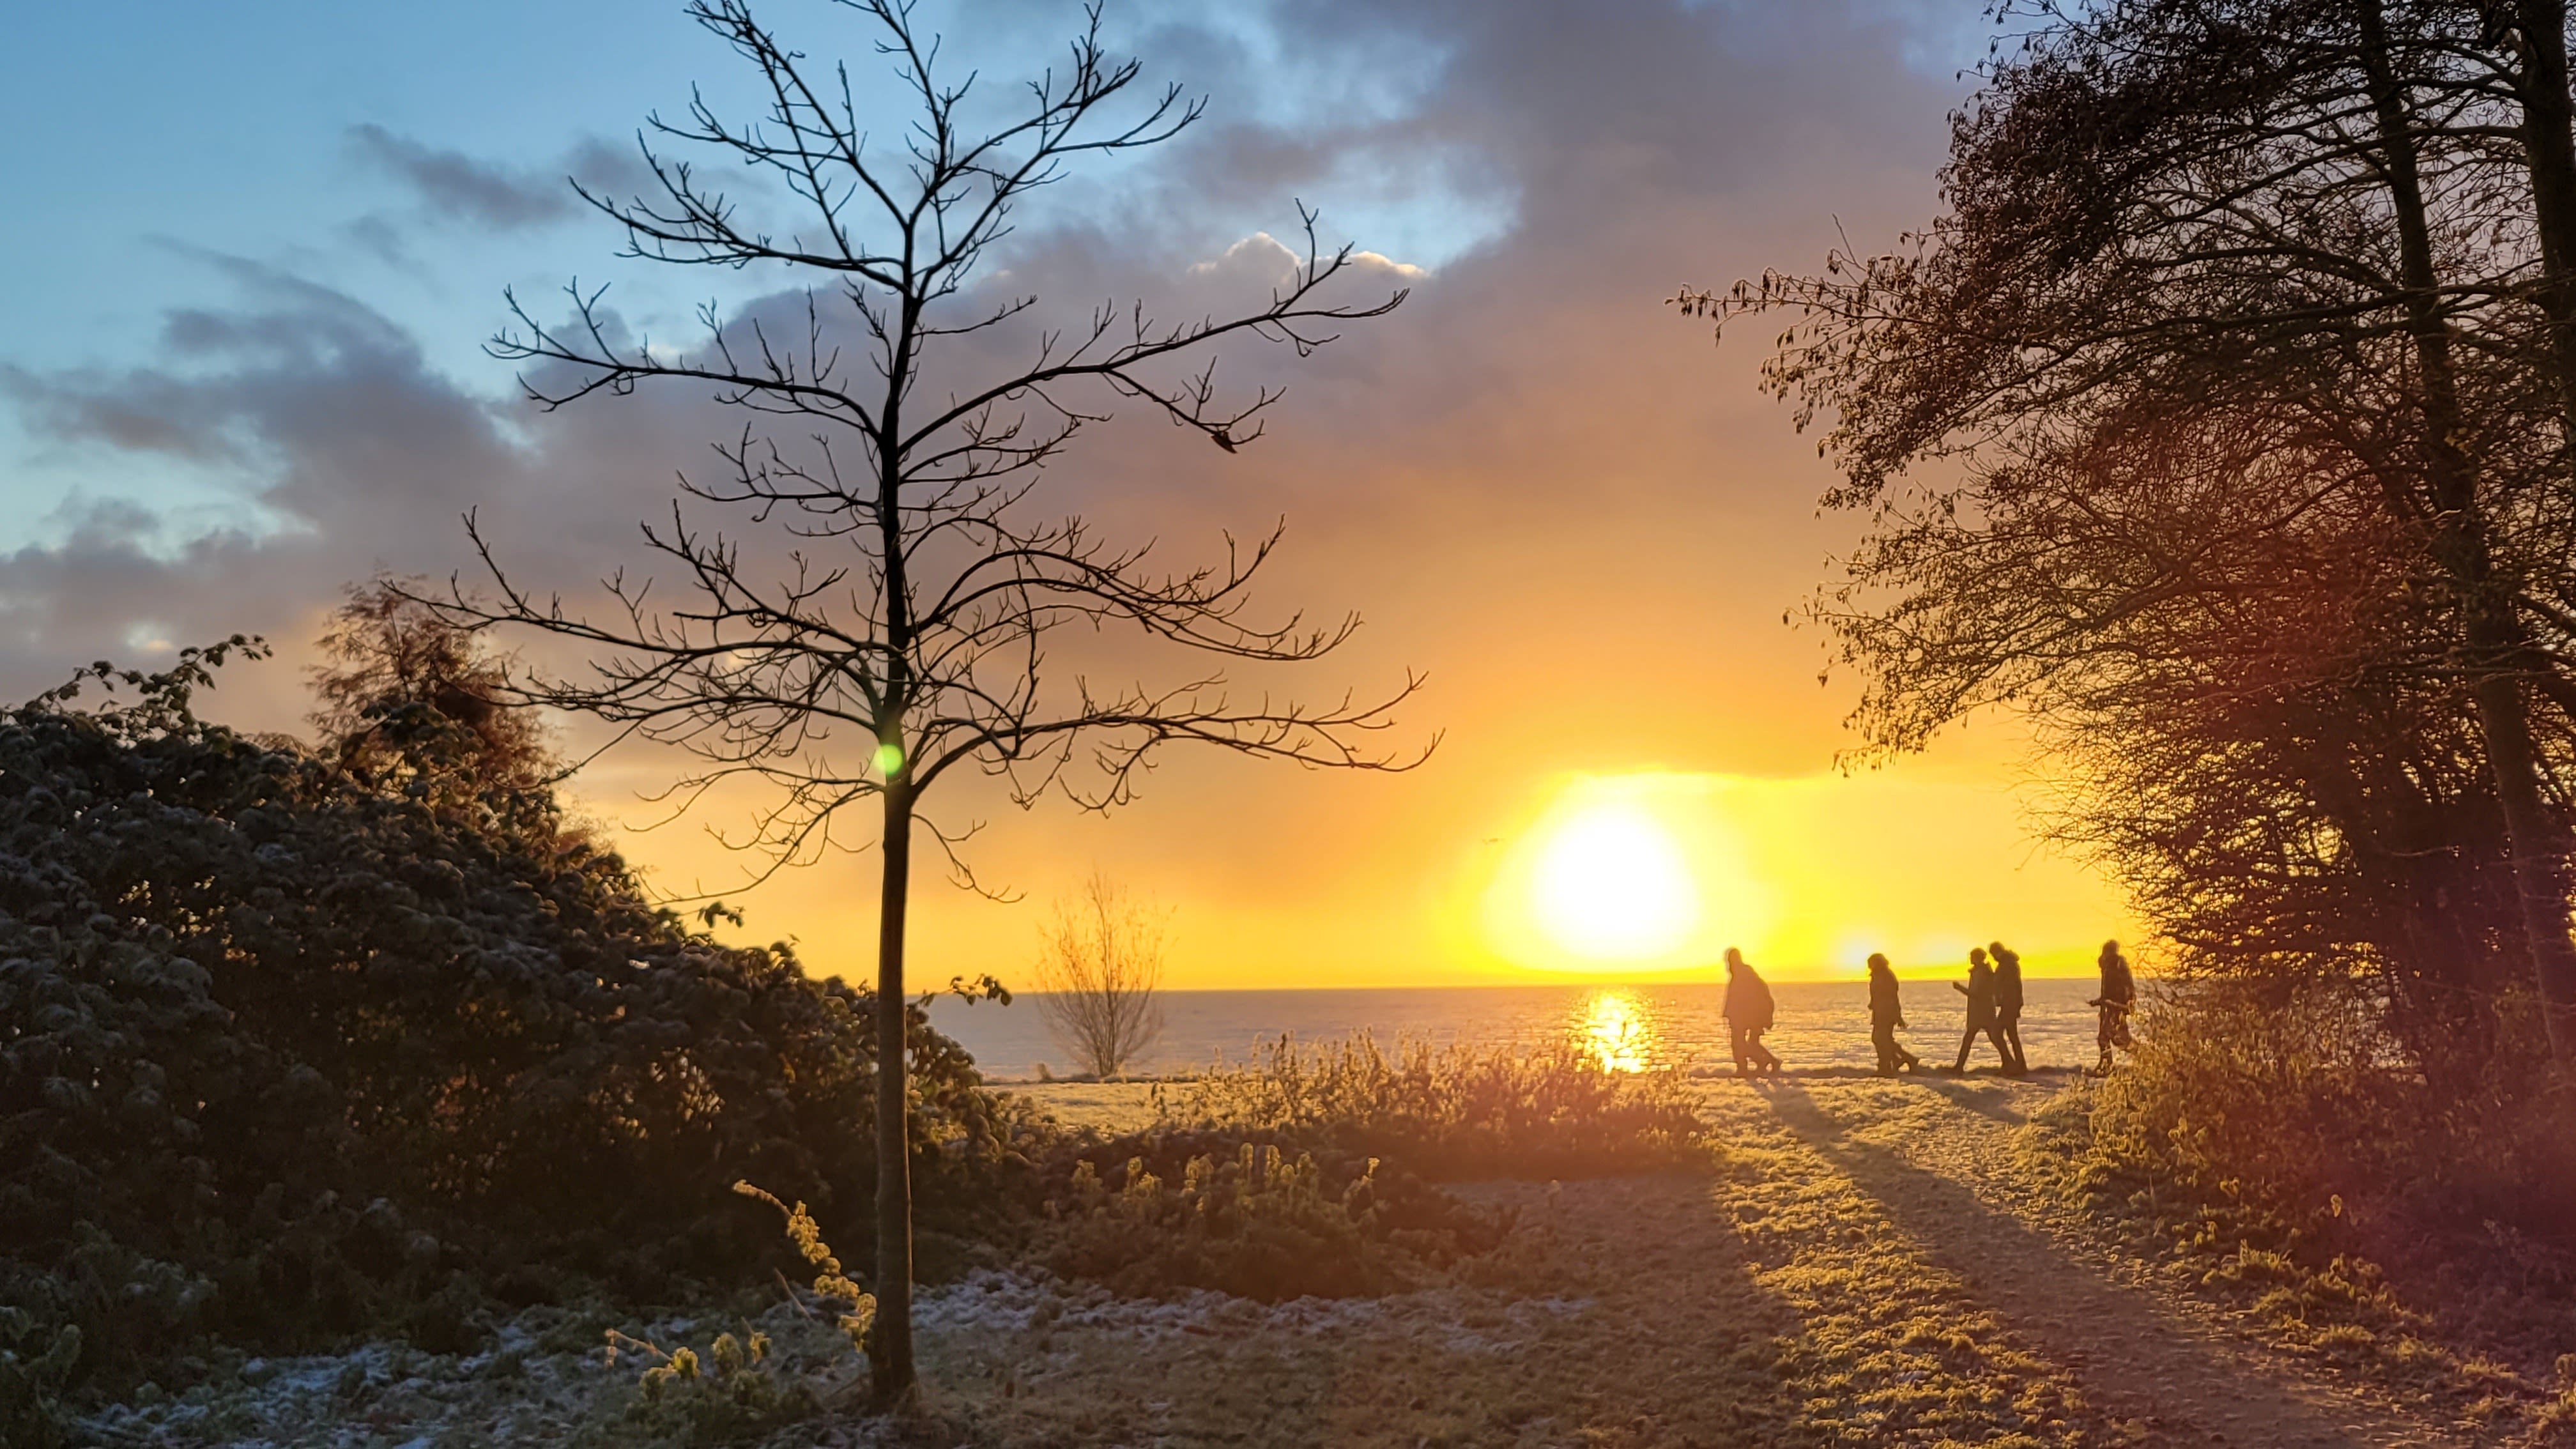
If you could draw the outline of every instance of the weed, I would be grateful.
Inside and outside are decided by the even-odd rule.
[[[819,1297],[846,1305],[836,1322],[857,1353],[866,1354],[876,1311],[876,1300],[845,1275],[840,1261],[820,1235],[820,1229],[801,1200],[791,1208],[772,1195],[742,1180],[733,1185],[735,1193],[766,1202],[785,1215],[787,1234],[808,1264],[817,1270],[811,1286]]]
[[[1220,1134],[1145,1134],[1100,1151],[1114,1163],[1121,1149],[1133,1149],[1105,1173],[1091,1155],[1073,1157],[1058,1192],[1045,1202],[1049,1224],[1039,1237],[1039,1260],[1061,1275],[1090,1279],[1132,1296],[1157,1296],[1187,1288],[1209,1288],[1257,1300],[1374,1295],[1420,1285],[1449,1265],[1491,1250],[1511,1227],[1509,1215],[1480,1213],[1408,1175],[1382,1176],[1380,1159],[1298,1150],[1293,1157],[1278,1144],[1228,1140]]]
[[[1619,1073],[1570,1043],[1525,1050],[1404,1039],[1390,1052],[1364,1033],[1337,1043],[1301,1044],[1288,1035],[1258,1045],[1249,1064],[1218,1067],[1189,1083],[1154,1089],[1155,1110],[1169,1125],[1222,1128],[1320,1144],[1400,1163],[1408,1170],[1443,1179],[1490,1177],[1565,1178],[1668,1164],[1685,1159],[1701,1141],[1701,1123],[1682,1083],[1669,1072]]]

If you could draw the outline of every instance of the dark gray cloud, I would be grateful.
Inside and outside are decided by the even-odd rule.
[[[375,123],[364,123],[349,129],[350,147],[364,163],[405,184],[430,219],[500,231],[522,230],[555,224],[590,212],[572,188],[575,179],[595,191],[620,192],[647,180],[650,174],[633,152],[596,139],[586,140],[549,167],[514,168],[398,135]]]
[[[1050,497],[1188,555],[1220,525],[1256,529],[1284,509],[1295,524],[1274,597],[1366,612],[1376,622],[1335,682],[1425,664],[1438,682],[1428,717],[1478,723],[1449,756],[1544,757],[1570,732],[1606,756],[1676,759],[1703,744],[1727,672],[1809,679],[1814,644],[1778,634],[1779,609],[1804,594],[1835,534],[1811,518],[1818,478],[1810,450],[1750,387],[1752,351],[1711,354],[1706,333],[1661,306],[1675,288],[1813,260],[1841,222],[1863,239],[1923,219],[1949,94],[1905,65],[1906,34],[1872,12],[1830,3],[1762,8],[1620,0],[1575,7],[1548,0],[1314,0],[1269,11],[1285,63],[1174,10],[1139,42],[1152,69],[1211,89],[1213,116],[1147,168],[1072,186],[1010,246],[995,291],[1034,291],[1079,313],[1099,297],[1144,295],[1174,317],[1263,288],[1237,264],[1192,271],[1241,239],[1243,214],[1293,220],[1292,196],[1323,204],[1331,227],[1339,187],[1490,202],[1509,223],[1420,280],[1407,307],[1301,364],[1257,350],[1226,359],[1239,385],[1288,381],[1269,439],[1234,459],[1155,421],[1127,417],[1099,431],[1049,482]],[[383,568],[438,574],[470,564],[457,515],[478,507],[526,579],[570,591],[639,556],[634,527],[667,506],[673,470],[698,466],[740,420],[677,388],[537,416],[494,373],[460,380],[430,366],[416,341],[360,299],[249,262],[217,259],[229,298],[171,314],[151,364],[55,373],[0,370],[0,393],[54,445],[224,467],[256,477],[239,525],[163,548],[141,518],[102,511],[49,544],[0,557],[0,691],[18,697],[143,634],[186,641],[246,629],[302,640],[344,583]],[[556,224],[579,205],[559,179],[584,157],[520,171],[367,127],[352,143],[445,218],[497,231]],[[1355,101],[1264,107],[1262,87],[1310,75],[1345,76]],[[263,724],[292,722],[294,677],[272,665]],[[1558,672],[1570,661],[1621,687],[1568,692]],[[777,296],[752,308],[795,332],[802,302]],[[1783,716],[1821,727],[1834,711],[1821,699]],[[1401,283],[1380,272],[1354,292]]]

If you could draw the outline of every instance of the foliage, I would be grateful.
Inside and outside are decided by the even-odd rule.
[[[65,1439],[64,1389],[81,1354],[82,1336],[77,1326],[40,1325],[30,1313],[14,1306],[0,1305],[0,1442],[22,1449],[53,1449]]]
[[[2576,191],[2550,178],[2576,162],[2564,116],[2564,7],[2389,6],[2350,0],[2144,1],[2113,6],[2039,4],[1954,121],[1942,217],[1883,256],[1830,255],[1822,276],[1772,276],[1684,304],[1720,316],[1792,311],[1765,380],[1816,422],[1845,477],[1828,502],[1868,513],[1871,534],[1813,608],[1865,680],[1855,722],[1869,751],[1905,750],[1983,705],[2023,708],[2068,788],[2056,823],[2126,876],[2186,967],[2268,980],[2332,983],[2388,1012],[2399,1043],[2440,1076],[2439,1052],[2493,1053],[2492,1006],[2514,977],[2530,979],[2567,1020],[2550,1038],[2563,1064],[2576,1050],[2576,952],[2567,939],[2567,780],[2576,758],[2568,440],[2576,435]]]
[[[836,1212],[870,1201],[873,1034],[867,997],[808,977],[789,951],[726,948],[651,905],[621,860],[564,828],[551,794],[487,783],[429,750],[366,778],[283,741],[256,741],[195,719],[189,701],[237,640],[152,675],[101,667],[0,719],[0,1302],[28,1315],[39,1347],[64,1325],[82,1334],[74,1381],[119,1378],[205,1338],[277,1346],[390,1327],[443,1346],[472,1340],[487,1303],[547,1301],[587,1281],[631,1297],[663,1295],[685,1276],[745,1273],[756,1259],[728,1181],[754,1173]],[[920,1088],[911,1127],[915,1177],[953,1223],[985,1209],[1007,1158],[1003,1125],[961,1050],[930,1031],[918,1005],[909,1008]],[[71,707],[93,688],[112,692],[103,708]]]
[[[1513,1226],[1510,1214],[1481,1214],[1408,1173],[1381,1174],[1381,1160],[1325,1149],[1322,1156],[1231,1133],[1160,1130],[1059,1154],[1049,1170],[1048,1226],[1038,1233],[1038,1261],[1062,1275],[1098,1281],[1123,1294],[1154,1297],[1189,1288],[1211,1289],[1269,1303],[1299,1297],[1372,1296],[1419,1286],[1437,1271],[1496,1248]]]
[[[2205,1293],[2237,1305],[2272,1342],[2468,1406],[2489,1399],[2486,1415],[2526,1414],[2576,1320],[2567,1305],[2576,1299],[2576,1163],[2545,1083],[2493,1074],[2468,1093],[2456,1085],[2437,1090],[2403,1067],[2375,1017],[2335,991],[2315,990],[2267,1004],[2242,986],[2212,985],[2149,1007],[2133,1061],[2093,1090],[2044,1112],[2031,1166],[2061,1174],[2062,1185]]]
[[[1050,1032],[1076,1059],[1078,1070],[1104,1080],[1120,1074],[1161,1035],[1165,1019],[1156,998],[1166,946],[1164,923],[1159,916],[1096,871],[1075,901],[1061,903],[1044,931],[1044,946],[1033,975]]]
[[[403,583],[383,577],[352,589],[318,644],[329,663],[312,670],[312,684],[320,705],[311,721],[334,746],[338,766],[376,783],[457,781],[470,761],[474,781],[520,790],[540,789],[558,772],[533,713],[510,707],[506,663],[480,652],[473,637],[412,598]]]
[[[1286,1037],[1259,1045],[1250,1063],[1151,1089],[1159,1122],[1150,1130],[1102,1142],[1066,1140],[1046,1154],[1041,1173],[1048,1223],[1037,1235],[1037,1257],[1056,1271],[1143,1295],[1203,1287],[1267,1301],[1290,1297],[1375,1295],[1416,1286],[1456,1267],[1488,1275],[1509,1270],[1495,1252],[1513,1240],[1514,1214],[1481,1212],[1431,1183],[1477,1177],[1577,1177],[1688,1161],[1701,1142],[1701,1121],[1678,1081],[1667,1074],[1619,1074],[1572,1047],[1527,1052],[1403,1041],[1391,1054],[1365,1035],[1316,1047]]]
[[[735,1193],[767,1202],[786,1218],[786,1233],[805,1262],[816,1270],[811,1289],[821,1298],[847,1305],[835,1322],[855,1351],[865,1354],[877,1301],[847,1277],[837,1256],[822,1238],[819,1227],[800,1200],[791,1209],[774,1196],[744,1181],[733,1184]]]
[[[1531,1050],[1402,1040],[1391,1053],[1365,1033],[1340,1042],[1304,1045],[1287,1036],[1258,1045],[1248,1065],[1214,1069],[1187,1083],[1154,1088],[1157,1110],[1168,1122],[1261,1134],[1384,1158],[1433,1178],[1570,1177],[1684,1161],[1701,1141],[1702,1125],[1679,1080],[1668,1072],[1616,1073],[1573,1044],[1557,1043]]]
[[[685,1445],[723,1443],[810,1415],[819,1404],[812,1386],[800,1379],[783,1377],[770,1362],[771,1341],[765,1333],[747,1326],[742,1336],[720,1332],[704,1357],[686,1344],[667,1351],[649,1341],[612,1330],[607,1334],[609,1364],[623,1352],[647,1363],[639,1377],[640,1398],[628,1406],[627,1418],[648,1436]]]

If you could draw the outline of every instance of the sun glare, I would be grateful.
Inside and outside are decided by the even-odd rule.
[[[1725,945],[1763,946],[1777,913],[1774,888],[1746,849],[1728,797],[1733,782],[1712,776],[1637,771],[1629,774],[1567,777],[1550,783],[1529,814],[1503,821],[1489,843],[1508,845],[1472,876],[1482,948],[1498,961],[1531,970],[1585,974],[1713,970]]]
[[[1584,811],[1560,826],[1543,847],[1537,863],[1534,907],[1542,928],[1562,949],[1597,960],[1634,960],[1662,955],[1680,944],[1699,921],[1699,895],[1674,839],[1648,812],[1629,804],[1603,804]]]

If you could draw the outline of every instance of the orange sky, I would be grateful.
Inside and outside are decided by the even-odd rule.
[[[1287,516],[1291,532],[1256,598],[1275,612],[1361,613],[1362,634],[1332,659],[1247,683],[1325,699],[1429,674],[1396,742],[1445,741],[1419,772],[1360,778],[1181,752],[1164,756],[1135,805],[1103,820],[1052,803],[1023,814],[966,778],[931,797],[940,819],[988,825],[969,850],[981,876],[1026,897],[1002,906],[918,873],[913,978],[1024,977],[1046,905],[1096,868],[1173,910],[1170,986],[1384,986],[1533,980],[1583,966],[1616,976],[1703,979],[1730,942],[1778,977],[1855,974],[1867,950],[1948,971],[1972,942],[2003,936],[2040,972],[2083,970],[2102,938],[2136,930],[2102,880],[2031,845],[2010,782],[2034,772],[2007,720],[1980,720],[1924,757],[1849,779],[1832,773],[1853,682],[1817,683],[1823,640],[1783,626],[1857,528],[1814,507],[1831,474],[1754,382],[1764,327],[1717,346],[1663,303],[1678,287],[1815,262],[1840,233],[1868,245],[1928,219],[1961,57],[1982,51],[1974,0],[1735,7],[1639,0],[1573,7],[1533,0],[1316,1],[1111,22],[1149,67],[1206,88],[1211,119],[1150,163],[1069,183],[1014,241],[1007,282],[1070,306],[1140,294],[1183,316],[1261,295],[1294,197],[1402,269],[1413,299],[1305,362],[1229,357],[1229,376],[1290,384],[1261,441],[1231,458],[1174,428],[1128,417],[1086,436],[1040,497],[1179,562]],[[52,366],[0,361],[23,489],[55,476],[183,480],[193,513],[114,487],[67,496],[0,561],[0,679],[22,697],[96,656],[148,663],[178,643],[254,629],[287,644],[281,659],[226,681],[215,711],[254,728],[298,727],[304,651],[341,584],[379,569],[440,575],[470,563],[457,515],[478,507],[528,583],[571,590],[639,557],[634,527],[739,419],[667,390],[534,415],[474,343],[500,319],[499,283],[542,297],[570,276],[615,280],[630,325],[671,336],[709,282],[608,260],[616,239],[537,193],[725,60],[692,47],[675,14],[669,74],[638,63],[629,109],[527,142],[538,160],[484,153],[429,114],[366,154],[438,161],[314,195],[314,215],[370,195],[375,209],[271,244],[163,217],[214,251],[136,291],[165,309],[158,348]],[[1690,894],[1633,957],[1585,962],[1550,928],[1604,818],[1670,843],[1651,871]],[[752,939],[792,936],[818,971],[871,972],[876,862],[839,855],[740,897]],[[742,868],[703,833],[740,815],[739,799],[623,843],[665,889],[727,889]],[[641,750],[611,757],[577,782],[588,811],[622,829],[677,766]],[[1050,10],[1033,0],[964,4],[961,45],[1005,48]],[[1108,639],[1088,663],[1166,680],[1187,663]],[[750,277],[718,280],[728,305],[794,306]]]
[[[1775,979],[1856,978],[1869,951],[1886,951],[1901,969],[1955,975],[1969,946],[2000,936],[2022,950],[2033,975],[2084,974],[2104,936],[2136,933],[2116,895],[2094,872],[2032,843],[2001,752],[1952,747],[1877,773],[1756,776],[1676,771],[1641,757],[1586,771],[1550,768],[1541,737],[1518,749],[1504,732],[1478,749],[1472,724],[1457,726],[1433,764],[1409,776],[1357,778],[1202,759],[1168,765],[1148,799],[1108,819],[1002,808],[970,849],[979,876],[1024,894],[1011,905],[959,891],[925,868],[913,903],[915,979],[984,972],[1023,981],[1047,907],[1096,868],[1173,911],[1167,984],[1176,988],[1421,986],[1590,979],[1721,980],[1720,951],[1734,943]],[[1586,960],[1536,919],[1554,833],[1582,822],[1606,802],[1633,808],[1664,828],[1697,898],[1696,919],[1680,941],[1645,955]],[[792,937],[818,970],[872,971],[875,856],[835,855],[737,898],[751,913],[746,939]],[[687,820],[626,842],[672,888],[725,882],[741,865]]]

